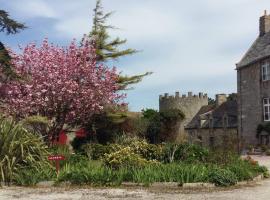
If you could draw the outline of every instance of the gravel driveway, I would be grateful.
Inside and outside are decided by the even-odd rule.
[[[206,190],[194,190],[196,191],[177,189],[179,190],[153,189],[139,189],[141,188],[133,189],[113,189],[103,188],[105,189],[87,188],[83,189],[79,188],[72,188],[68,189],[60,188],[33,188],[7,187],[0,189],[0,200],[13,200],[17,199],[26,200],[81,200],[92,199],[99,200],[110,199],[133,200],[145,199],[150,200],[163,199],[170,200],[174,199],[189,200],[207,200],[209,199],[216,200],[270,200],[270,179],[266,179],[268,180],[261,181],[256,184],[239,188],[233,188],[221,190],[222,189]],[[262,164],[266,166],[270,169],[270,157],[263,157],[257,156],[253,158],[257,160]]]

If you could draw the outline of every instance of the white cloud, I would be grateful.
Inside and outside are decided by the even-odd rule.
[[[50,6],[46,1],[42,0],[14,0],[9,2],[8,2],[22,17],[23,18],[45,17],[48,18],[56,18],[57,16],[57,12],[53,9]]]
[[[258,20],[264,9],[270,9],[270,0],[261,0],[259,4],[257,0],[229,0],[225,1],[209,0],[172,0],[168,1],[160,0],[103,0],[103,4],[106,11],[116,11],[108,23],[120,28],[112,31],[112,35],[128,39],[128,46],[144,51],[136,55],[121,60],[117,64],[125,74],[135,74],[153,70],[153,75],[148,77],[141,83],[136,86],[138,93],[145,91],[158,92],[165,89],[169,91],[176,89],[181,91],[188,89],[196,91],[202,87],[204,92],[215,93],[221,90],[235,92],[236,88],[235,63],[239,61],[242,56],[258,34]],[[95,1],[83,0],[78,1],[70,0],[14,0],[12,4],[14,10],[20,14],[22,18],[33,18],[38,17],[53,18],[54,25],[49,28],[53,35],[69,40],[74,38],[80,39],[82,35],[89,32],[91,28],[91,16]],[[228,84],[223,81],[228,79]],[[147,104],[151,107],[149,100]],[[151,101],[156,102],[157,98]],[[212,85],[211,80],[215,81]]]

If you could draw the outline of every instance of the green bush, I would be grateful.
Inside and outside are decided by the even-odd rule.
[[[87,144],[82,147],[83,151],[83,154],[87,155],[88,158],[92,160],[98,160],[103,159],[105,154],[110,154],[120,150],[126,147],[130,147],[133,152],[139,155],[143,158],[147,160],[157,160],[162,161],[164,157],[164,150],[163,145],[159,145],[149,144],[144,140],[141,140],[137,138],[129,138],[124,140],[119,144],[110,144],[106,145],[91,143]]]
[[[223,187],[235,185],[237,182],[237,177],[234,173],[227,169],[215,168],[214,168],[210,170],[209,174],[209,178],[210,182],[214,183],[217,186],[225,186]]]
[[[147,143],[145,140],[135,140],[128,144],[127,144],[132,150],[134,153],[138,154],[143,158],[147,160],[154,160],[163,161],[164,155],[164,150],[163,145],[156,145]]]
[[[123,146],[116,144],[111,144],[105,145],[94,143],[89,143],[82,146],[83,154],[87,156],[90,160],[99,160],[103,159],[105,154],[109,154],[117,151],[123,148]]]
[[[207,157],[206,162],[213,164],[216,164],[221,166],[225,166],[235,162],[239,160],[240,159],[239,155],[235,152],[227,150],[228,151],[225,151],[221,149],[216,149],[214,150],[209,152],[209,155]]]
[[[14,181],[17,184],[15,185],[26,186],[33,186],[37,184],[38,182],[56,179],[56,172],[53,166],[48,165],[44,165],[38,169],[29,167],[30,168],[27,168],[19,169],[17,173],[15,174]]]
[[[190,144],[186,143],[184,144],[180,144],[178,148],[175,153],[174,160],[177,161],[194,162],[205,162],[209,156],[209,150],[205,148],[198,145]]]
[[[29,167],[38,169],[42,166],[47,163],[47,159],[48,151],[46,146],[43,142],[41,138],[25,129],[22,124],[13,122],[13,120],[1,118],[0,121],[0,180],[8,184],[12,181],[14,181],[14,179],[20,169],[27,168]]]

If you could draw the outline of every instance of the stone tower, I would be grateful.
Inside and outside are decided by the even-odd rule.
[[[197,95],[193,95],[192,92],[188,92],[188,95],[182,95],[181,97],[179,92],[176,92],[174,96],[169,96],[168,92],[164,94],[159,96],[159,111],[165,111],[171,109],[178,109],[182,111],[185,115],[185,119],[181,122],[181,124],[179,128],[179,133],[177,134],[181,135],[183,133],[185,133],[184,128],[193,118],[199,111],[200,110],[202,106],[208,105],[208,98],[207,94],[200,93]]]

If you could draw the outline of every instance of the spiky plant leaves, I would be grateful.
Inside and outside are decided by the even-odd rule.
[[[8,184],[13,181],[14,178],[19,169],[30,167],[33,168],[38,168],[46,164],[48,164],[47,159],[48,151],[47,147],[43,142],[41,138],[25,129],[21,123],[17,123],[10,119],[1,118],[0,121],[0,181],[4,182]]]

